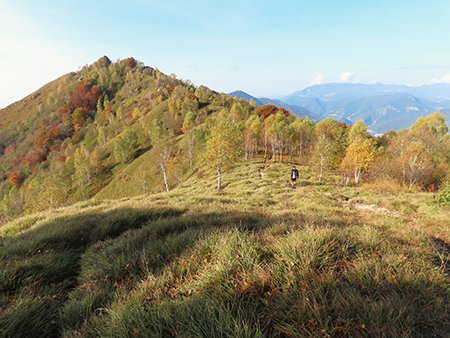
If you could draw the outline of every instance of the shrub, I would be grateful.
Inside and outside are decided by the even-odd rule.
[[[450,205],[450,181],[446,181],[443,185],[444,186],[440,189],[439,190],[435,197],[435,203],[439,205]]]

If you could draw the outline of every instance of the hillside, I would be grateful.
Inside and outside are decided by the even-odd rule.
[[[447,256],[450,240],[449,208],[431,204],[432,194],[401,190],[384,192],[340,185],[338,175],[329,174],[319,183],[308,167],[298,165],[300,176],[296,190],[286,188],[291,165],[264,161],[261,156],[238,162],[236,168],[224,174],[223,190],[219,195],[215,191],[216,178],[212,175],[195,174],[170,192],[116,200],[92,200],[64,208],[29,215],[0,227],[0,331],[4,337],[172,337],[445,337],[450,330],[450,300]]]
[[[142,154],[149,161],[144,171],[139,173],[147,183],[130,194],[140,194],[142,189],[149,192],[159,192],[161,186],[155,152],[153,148],[155,133],[159,130],[174,138],[195,127],[200,127],[196,131],[197,148],[201,146],[206,126],[217,113],[225,109],[234,109],[235,118],[241,119],[255,109],[246,101],[240,102],[204,86],[194,87],[190,82],[179,79],[173,74],[169,76],[132,58],[112,62],[105,56],[94,63],[86,66],[78,72],[68,74],[44,86],[34,93],[0,111],[0,222],[8,221],[21,214],[69,205],[94,196],[116,179],[120,172]],[[180,150],[185,144],[177,141],[173,150],[170,166],[176,166],[185,173],[186,159]],[[179,180],[173,175],[166,179],[172,187]]]

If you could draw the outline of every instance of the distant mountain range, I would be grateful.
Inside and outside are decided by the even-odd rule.
[[[255,98],[248,94],[241,91],[234,92],[229,95],[249,100],[253,99],[258,105],[271,104],[288,109],[292,113],[303,117],[307,116],[314,120],[319,120],[329,117],[333,117],[340,121],[350,124],[361,118],[368,125],[368,129],[374,134],[381,134],[389,130],[397,130],[410,127],[420,116],[425,116],[437,110],[448,116],[450,112],[450,84],[436,84],[413,87],[402,85],[366,84],[330,83],[328,84],[314,85],[293,93],[278,100],[274,100],[263,98]]]

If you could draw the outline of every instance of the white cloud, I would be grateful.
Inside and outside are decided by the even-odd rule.
[[[443,75],[442,79],[434,78],[431,80],[431,84],[438,83],[445,83],[450,84],[450,74],[448,74],[444,76]]]
[[[343,73],[340,77],[341,82],[347,82],[356,75],[353,74],[353,73],[347,71]]]
[[[311,80],[310,84],[313,85],[317,85],[322,83],[323,79],[323,75],[321,74],[320,73],[317,77],[312,80]]]

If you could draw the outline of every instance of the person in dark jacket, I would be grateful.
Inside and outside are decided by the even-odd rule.
[[[293,189],[297,188],[296,187],[296,180],[298,177],[299,176],[298,171],[295,167],[294,165],[293,168],[291,172],[290,181]]]

